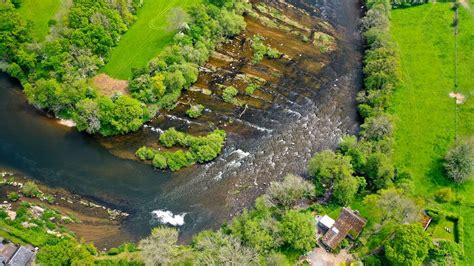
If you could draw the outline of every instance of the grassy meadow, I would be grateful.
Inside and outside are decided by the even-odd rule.
[[[170,11],[174,8],[180,7],[184,9],[196,3],[200,2],[200,0],[145,0],[143,6],[138,13],[138,19],[121,39],[118,46],[113,49],[109,58],[108,62],[103,69],[104,72],[114,78],[121,79],[128,79],[131,74],[132,67],[140,67],[144,66],[164,48],[171,43],[175,32],[168,30],[168,16]]]
[[[49,26],[48,24],[49,20],[53,19],[61,4],[61,0],[23,0],[20,8],[19,9],[19,13],[25,18],[33,22],[33,37],[38,41],[42,41],[49,32]]]
[[[396,114],[395,151],[395,162],[400,167],[408,169],[412,172],[415,181],[417,194],[425,198],[428,204],[456,213],[464,217],[464,230],[465,258],[474,258],[474,187],[474,180],[459,186],[455,185],[443,176],[442,160],[449,146],[455,142],[455,136],[461,139],[474,134],[474,105],[472,99],[474,95],[474,17],[472,11],[461,7],[459,11],[458,64],[458,90],[466,97],[464,105],[456,105],[454,100],[447,95],[454,90],[455,56],[455,42],[452,25],[454,13],[451,9],[453,3],[435,3],[392,11],[391,33],[398,44],[401,58],[402,86],[395,91],[391,113]],[[447,203],[440,205],[432,200],[434,192],[445,186],[452,187],[461,203]]]

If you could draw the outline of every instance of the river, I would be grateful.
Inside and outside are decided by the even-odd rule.
[[[207,228],[214,228],[243,208],[249,206],[258,195],[262,193],[271,181],[279,179],[289,172],[304,175],[306,162],[314,152],[326,148],[334,148],[342,135],[354,133],[358,130],[355,96],[361,84],[361,43],[359,31],[360,6],[357,0],[314,0],[310,1],[289,1],[318,18],[329,22],[339,33],[339,50],[327,58],[328,64],[316,74],[304,68],[304,59],[298,60],[287,66],[292,77],[280,79],[274,86],[273,95],[279,94],[267,109],[250,109],[243,115],[234,115],[233,120],[241,124],[234,132],[230,132],[225,150],[221,156],[213,162],[174,173],[153,170],[151,166],[143,163],[114,156],[118,152],[114,149],[123,139],[129,142],[144,138],[156,140],[158,135],[149,127],[161,127],[166,124],[181,127],[190,127],[184,116],[166,114],[163,119],[157,119],[131,136],[107,139],[90,136],[58,124],[56,119],[50,118],[27,104],[19,83],[4,74],[0,74],[0,168],[18,172],[53,187],[63,188],[113,208],[121,209],[131,214],[123,226],[136,240],[146,235],[153,226],[161,224],[152,211],[171,211],[177,223],[184,217],[184,224],[180,226],[181,238],[188,239],[194,232]],[[223,112],[216,111],[212,114],[228,116]],[[246,128],[255,129],[250,133]]]

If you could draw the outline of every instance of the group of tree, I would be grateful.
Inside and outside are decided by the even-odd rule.
[[[129,89],[134,97],[146,103],[158,104],[161,108],[173,108],[183,89],[188,89],[198,78],[198,67],[207,61],[211,52],[220,44],[227,39],[241,32],[246,26],[242,15],[247,7],[243,1],[237,0],[227,0],[217,2],[213,1],[196,5],[188,11],[187,21],[180,22],[179,33],[175,35],[173,43],[169,46],[157,57],[150,61],[147,67],[133,70],[129,83]]]
[[[184,167],[186,167],[196,163],[203,163],[208,162],[216,158],[221,152],[225,142],[226,134],[224,130],[215,130],[205,136],[195,136],[179,131],[174,128],[170,128],[160,135],[160,144],[167,148],[178,147],[176,146],[189,149],[186,151],[180,149],[175,151],[162,151],[144,146],[138,149],[136,152],[137,157],[142,160],[151,160],[154,166],[159,169],[166,169],[168,168],[173,171],[176,171]]]
[[[303,211],[298,211],[293,208],[298,202],[314,195],[314,186],[297,175],[287,175],[282,182],[272,182],[265,195],[257,199],[255,206],[252,210],[244,212],[227,225],[216,231],[204,231],[194,236],[192,242],[189,246],[177,244],[178,232],[173,228],[158,227],[154,229],[149,237],[142,240],[139,245],[142,257],[148,265],[165,265],[185,263],[203,265],[256,265],[260,264],[275,265],[289,265],[287,258],[280,252],[284,250],[301,254],[311,250],[316,245],[314,217],[310,213]]]
[[[19,79],[24,87],[29,102],[39,108],[51,111],[57,116],[75,121],[78,129],[92,134],[97,133],[104,135],[122,134],[136,130],[157,111],[146,104],[155,104],[159,107],[172,108],[180,95],[182,89],[189,88],[198,78],[198,66],[204,64],[215,47],[245,29],[245,23],[242,15],[248,6],[242,0],[210,1],[199,4],[188,10],[187,16],[177,10],[174,17],[179,16],[179,31],[174,38],[174,42],[144,68],[134,70],[129,83],[129,88],[133,98],[127,95],[115,95],[109,98],[101,95],[87,83],[87,79],[93,77],[106,62],[109,52],[118,42],[121,36],[135,20],[135,14],[144,1],[136,0],[110,1],[104,0],[74,0],[61,31],[53,37],[41,43],[35,43],[31,35],[31,23],[21,17],[10,0],[0,3],[0,59],[7,63],[6,72]]]
[[[0,40],[0,56],[8,65],[7,70],[9,74],[19,79],[24,87],[29,102],[39,108],[51,111],[57,116],[74,120],[78,125],[79,130],[106,135],[121,134],[136,130],[145,121],[151,116],[148,108],[137,100],[125,95],[115,95],[112,99],[98,94],[95,89],[88,85],[87,79],[95,75],[98,69],[103,66],[110,51],[118,42],[120,37],[135,20],[134,15],[141,4],[139,0],[116,1],[74,0],[65,22],[65,26],[57,36],[41,43],[35,43],[31,36],[31,22],[25,21],[8,1],[0,5]]]
[[[389,14],[391,5],[389,0],[366,0],[367,12],[362,22],[363,34],[366,45],[366,51],[364,59],[364,88],[357,97],[360,115],[364,118],[359,137],[351,136],[344,137],[340,143],[339,150],[335,152],[327,150],[317,154],[309,161],[308,172],[315,180],[317,195],[331,196],[334,202],[341,205],[349,205],[358,193],[363,195],[368,192],[373,192],[390,187],[398,179],[407,173],[396,171],[392,161],[393,145],[393,126],[391,116],[386,113],[392,92],[399,82],[399,60],[395,46],[389,34]],[[404,182],[410,182],[408,177]]]

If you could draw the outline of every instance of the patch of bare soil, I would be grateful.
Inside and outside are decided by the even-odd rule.
[[[469,3],[465,0],[460,0],[459,2],[464,8],[469,9],[470,9],[470,7]]]
[[[102,73],[93,78],[92,82],[94,86],[98,89],[101,94],[105,96],[112,96],[117,93],[124,94],[129,94],[128,87],[128,81],[126,80],[122,80],[114,79],[106,74]]]
[[[455,98],[456,100],[456,104],[463,104],[465,101],[465,97],[464,95],[460,93],[450,92],[449,95],[450,98]]]
[[[54,197],[54,203],[49,203],[43,199],[22,197],[22,200],[32,203],[39,206],[45,206],[69,217],[74,217],[75,221],[64,225],[65,227],[74,233],[78,238],[87,242],[94,242],[94,245],[100,249],[115,247],[124,242],[135,240],[127,231],[122,228],[122,222],[128,215],[84,199],[82,197],[60,188],[52,188],[38,182],[35,182],[43,193],[48,194]],[[0,191],[0,198],[3,202],[7,200],[6,196],[9,192],[18,190],[18,186],[4,185]],[[30,180],[20,175],[13,175],[0,170],[0,177],[8,178],[10,176],[14,176],[15,182],[23,184]]]

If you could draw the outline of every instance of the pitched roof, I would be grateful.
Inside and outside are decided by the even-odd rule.
[[[33,252],[22,246],[20,246],[12,257],[8,262],[8,265],[15,266],[20,266],[27,265],[31,260],[34,254]]]
[[[363,218],[358,215],[358,212],[353,211],[349,208],[343,208],[338,218],[332,227],[326,233],[323,237],[322,241],[324,244],[332,249],[336,248],[348,234],[353,238],[356,238],[360,233],[365,225],[367,221]]]

